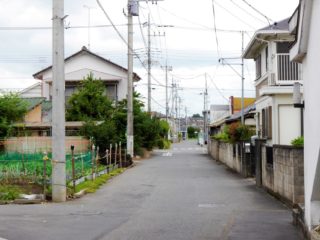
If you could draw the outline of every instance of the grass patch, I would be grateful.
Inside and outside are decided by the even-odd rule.
[[[17,186],[9,185],[0,185],[0,201],[10,201],[14,200],[19,197],[19,195],[23,193],[23,189]]]
[[[119,168],[115,170],[108,174],[104,174],[98,177],[97,177],[93,180],[86,180],[86,181],[81,183],[76,186],[76,192],[78,192],[84,189],[86,189],[87,194],[88,193],[92,193],[96,192],[96,190],[100,188],[100,186],[106,183],[109,179],[122,173],[124,170],[123,168]]]

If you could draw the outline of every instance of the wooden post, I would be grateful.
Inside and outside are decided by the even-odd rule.
[[[97,175],[98,166],[99,156],[99,146],[97,146],[96,150],[95,165],[95,175]]]
[[[115,155],[114,168],[117,164],[117,155],[118,145],[116,142],[115,147]]]
[[[110,144],[110,166],[112,162],[112,144]]]
[[[94,167],[95,163],[95,146],[93,143],[91,153],[92,157],[91,155],[92,170],[92,180],[94,180],[95,176],[94,174],[95,170],[94,172],[95,166]]]
[[[46,189],[47,181],[46,183],[47,173],[46,169],[47,167],[47,162],[49,158],[48,157],[47,152],[44,152],[43,163],[43,190],[44,200],[46,200]]]
[[[110,150],[106,149],[106,163],[107,169],[107,173],[109,173],[109,151]]]
[[[72,174],[73,188],[73,192],[75,195],[76,191],[76,186],[75,181],[76,181],[75,177],[76,179],[75,174],[75,165],[74,150],[74,145],[71,145],[71,150],[72,160],[71,158],[72,162]]]
[[[122,167],[122,153],[121,142],[119,142],[119,163],[121,169]]]
[[[80,156],[81,156],[81,173],[83,177],[84,175],[84,161],[82,153]]]

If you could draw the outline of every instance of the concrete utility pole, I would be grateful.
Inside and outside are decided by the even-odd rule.
[[[208,90],[207,83],[207,73],[205,73],[205,89],[203,94],[204,96],[204,108],[203,112],[204,118],[204,141],[207,142],[207,136],[208,138],[207,134],[208,132],[207,125],[207,120],[208,116],[207,103]]]
[[[128,0],[128,79],[127,100],[127,150],[128,154],[132,157],[134,156],[134,148],[133,121],[133,19],[132,10],[131,8],[133,7],[134,1],[130,0]]]
[[[52,161],[53,165],[52,170],[52,197],[54,202],[61,202],[66,201],[66,175],[65,142],[65,90],[64,67],[64,0],[53,0],[53,63],[52,67],[53,75],[52,104]]]
[[[244,60],[243,56],[244,50],[244,33],[242,30],[241,34],[242,38],[242,49],[241,66],[241,71],[242,69],[241,77],[241,81],[242,79],[241,84],[241,124],[244,125]]]
[[[172,66],[168,66],[166,63],[166,66],[164,66],[161,68],[165,70],[165,80],[166,94],[165,92],[166,96],[166,119],[168,122],[169,114],[169,106],[168,91],[168,71],[172,71]]]
[[[148,58],[148,112],[151,113],[151,35],[150,30],[151,26],[150,21],[150,12],[148,15],[148,54],[147,52]]]

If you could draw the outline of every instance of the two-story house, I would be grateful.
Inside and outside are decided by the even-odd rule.
[[[302,135],[303,130],[302,125],[303,120],[300,109],[294,108],[292,99],[293,95],[293,84],[296,82],[301,82],[301,64],[289,62],[289,50],[294,40],[294,38],[289,30],[288,18],[279,22],[256,31],[243,54],[244,59],[252,59],[255,61],[256,73],[255,87],[256,87],[256,127],[258,136],[267,140],[268,145],[278,144],[287,145],[295,138]]]
[[[290,19],[290,29],[295,37],[294,43],[290,51],[291,60],[302,64],[303,68],[304,92],[304,112],[305,120],[304,124],[305,128],[304,133],[304,174],[305,204],[305,221],[309,230],[315,226],[320,225],[320,186],[319,182],[320,178],[320,112],[319,103],[320,83],[319,79],[320,73],[319,58],[320,60],[320,33],[319,29],[320,17],[320,1],[300,0],[299,6]]]
[[[106,94],[111,100],[116,101],[125,99],[127,94],[127,69],[108,60],[90,51],[85,46],[81,50],[70,56],[65,59],[65,89],[66,103],[70,96],[74,93],[82,80],[90,74],[93,74],[93,78],[103,81],[106,87]],[[42,84],[42,97],[44,97],[48,100],[52,100],[52,65],[32,75],[36,78],[34,79],[41,80]],[[140,77],[134,72],[133,81],[139,81]]]

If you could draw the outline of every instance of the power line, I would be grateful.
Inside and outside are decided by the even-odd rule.
[[[230,0],[233,4],[234,5],[240,9],[244,12],[246,13],[253,18],[262,23],[266,23],[264,21],[259,18],[258,18],[242,7],[238,4],[236,3],[232,0]]]
[[[100,0],[97,0],[97,2],[100,8],[103,12],[104,14],[107,18],[116,32],[117,32],[118,35],[128,48],[130,48],[130,49],[133,53],[138,59],[144,69],[147,70],[147,69],[143,62],[139,56],[139,55],[134,52],[132,48],[131,49],[129,45],[128,44],[128,43],[121,34],[117,28],[113,23],[113,22],[103,7],[99,1]],[[152,79],[153,79],[160,84],[162,84],[152,75],[151,74]]]
[[[217,5],[221,8],[223,9],[235,18],[237,19],[251,28],[255,30],[256,28],[254,27],[250,24],[249,24],[241,19],[241,18],[234,14],[230,11],[217,2],[216,1],[216,5]]]
[[[274,22],[273,21],[273,20],[268,17],[256,8],[254,7],[249,3],[245,0],[242,0],[242,1],[255,11],[266,19],[270,27],[270,24],[271,26],[270,21]]]
[[[219,44],[217,32],[216,23],[216,18],[215,9],[214,0],[212,0],[212,8],[213,12],[214,26],[215,37],[217,50],[218,56],[220,59]]]

